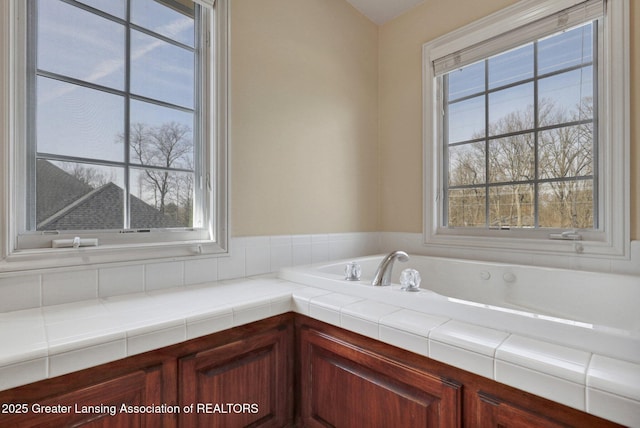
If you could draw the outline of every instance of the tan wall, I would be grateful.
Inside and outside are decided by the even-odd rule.
[[[379,229],[377,153],[378,127],[378,28],[343,0],[232,0],[231,49],[232,102],[231,149],[232,156],[231,217],[232,236],[374,231]]]
[[[376,27],[342,0],[232,0],[232,236],[369,231],[422,232],[422,150],[421,47],[423,43],[514,3],[516,0],[430,0],[380,27]],[[640,34],[632,25],[632,130],[632,239],[640,239],[640,169],[640,127],[635,119],[640,112]],[[631,0],[631,22],[640,22],[640,0]]]
[[[514,0],[495,0],[479,2],[475,0],[429,0],[400,17],[381,26],[379,36],[380,114],[381,190],[381,230],[386,231],[422,232],[422,104],[421,47],[424,43],[514,3]],[[632,239],[640,239],[640,129],[637,118],[640,113],[640,35],[636,26],[632,26],[632,77],[631,139],[632,151],[631,185],[632,189]],[[640,0],[631,0],[631,22],[640,22]]]

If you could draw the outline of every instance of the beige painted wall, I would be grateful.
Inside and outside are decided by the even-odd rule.
[[[379,53],[380,139],[381,165],[381,230],[386,231],[422,232],[422,149],[421,48],[422,44],[514,3],[514,0],[495,0],[479,2],[475,0],[427,0],[426,2],[396,19],[381,26],[379,36],[380,49]],[[640,129],[637,118],[640,113],[640,35],[637,28],[632,25],[632,77],[631,139],[632,151],[632,216],[632,239],[640,239]],[[631,22],[640,22],[640,0],[631,0]]]
[[[422,232],[422,152],[421,47],[423,43],[514,3],[516,0],[430,0],[380,27],[375,26],[342,0],[232,0],[232,236],[370,231]],[[640,127],[634,119],[640,114],[640,32],[632,25],[632,180],[632,239],[640,239],[640,144]],[[640,0],[631,0],[631,22],[640,22]]]
[[[232,87],[231,130],[232,179],[231,188],[231,236],[371,231],[379,230],[379,212],[377,155],[378,127],[378,28],[343,0],[232,0],[231,64]]]

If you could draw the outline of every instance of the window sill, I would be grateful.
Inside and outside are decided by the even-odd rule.
[[[105,245],[97,247],[75,248],[52,248],[15,251],[0,261],[0,273],[14,273],[44,269],[63,268],[118,263],[149,261],[177,260],[187,258],[229,256],[228,248],[212,241],[190,241],[181,243],[171,242],[156,244]]]

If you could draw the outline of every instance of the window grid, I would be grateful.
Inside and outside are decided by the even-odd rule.
[[[598,228],[597,167],[598,158],[597,153],[597,110],[597,55],[593,55],[592,61],[585,61],[578,64],[554,70],[546,73],[538,74],[538,40],[533,43],[533,76],[503,85],[490,88],[489,77],[489,58],[484,58],[484,88],[479,91],[449,100],[449,73],[444,74],[441,79],[443,98],[442,132],[444,148],[443,155],[443,193],[445,202],[443,206],[443,219],[445,227],[449,227],[449,202],[450,190],[467,189],[483,189],[485,193],[485,228],[492,228],[490,212],[491,206],[490,189],[506,185],[519,185],[526,184],[533,185],[534,193],[534,228],[539,228],[539,186],[544,183],[593,180],[593,229]],[[569,121],[550,125],[540,126],[539,113],[539,94],[538,85],[540,80],[576,70],[581,70],[592,66],[593,80],[593,118],[574,121]],[[561,177],[541,178],[539,164],[539,134],[542,132],[587,124],[592,124],[593,130],[592,156],[593,174]],[[501,181],[491,182],[490,177],[490,160],[489,156],[490,142],[501,138],[532,134],[534,139],[533,156],[535,177],[530,180]],[[527,83],[534,84],[533,97],[533,128],[516,131],[490,135],[489,95]],[[484,143],[484,160],[485,176],[483,184],[465,184],[449,185],[449,147],[470,145],[474,143]],[[449,106],[480,96],[484,97],[484,133],[482,137],[449,143]],[[597,52],[597,20],[582,25],[592,24],[592,39],[593,53]]]
[[[36,221],[35,214],[35,164],[38,160],[45,160],[67,162],[76,162],[89,165],[121,167],[124,171],[123,229],[129,229],[131,220],[130,200],[131,190],[131,170],[136,167],[151,170],[172,172],[197,173],[194,169],[175,167],[166,167],[132,162],[130,158],[131,142],[130,134],[131,118],[130,112],[132,100],[163,107],[195,115],[193,130],[195,151],[200,150],[195,137],[198,132],[196,124],[198,120],[196,108],[189,108],[166,101],[131,93],[131,60],[132,30],[138,31],[176,47],[194,53],[195,62],[198,63],[199,32],[195,32],[194,48],[131,22],[131,0],[126,1],[125,20],[75,0],[60,0],[60,1],[121,25],[125,27],[125,44],[124,48],[125,78],[123,90],[106,86],[38,68],[36,55],[37,49],[37,2],[29,3],[32,30],[30,40],[31,46],[36,47],[29,49],[30,56],[28,69],[32,70],[29,87],[31,104],[35,106],[37,76],[75,85],[86,88],[123,97],[124,103],[124,142],[123,146],[124,158],[123,162],[42,152],[37,150],[35,130],[31,129],[29,138],[31,155],[27,167],[31,178],[27,215],[28,229],[35,230]],[[194,4],[194,28],[198,28],[199,5]],[[35,108],[31,108],[29,115],[35,124]],[[193,103],[198,103],[196,97]],[[195,68],[195,73],[200,72]]]

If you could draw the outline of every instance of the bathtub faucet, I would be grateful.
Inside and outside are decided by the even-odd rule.
[[[371,285],[378,286],[386,286],[390,285],[391,281],[391,275],[394,263],[396,259],[406,263],[410,259],[407,253],[403,251],[393,251],[384,258],[379,265],[376,272],[373,280]]]

